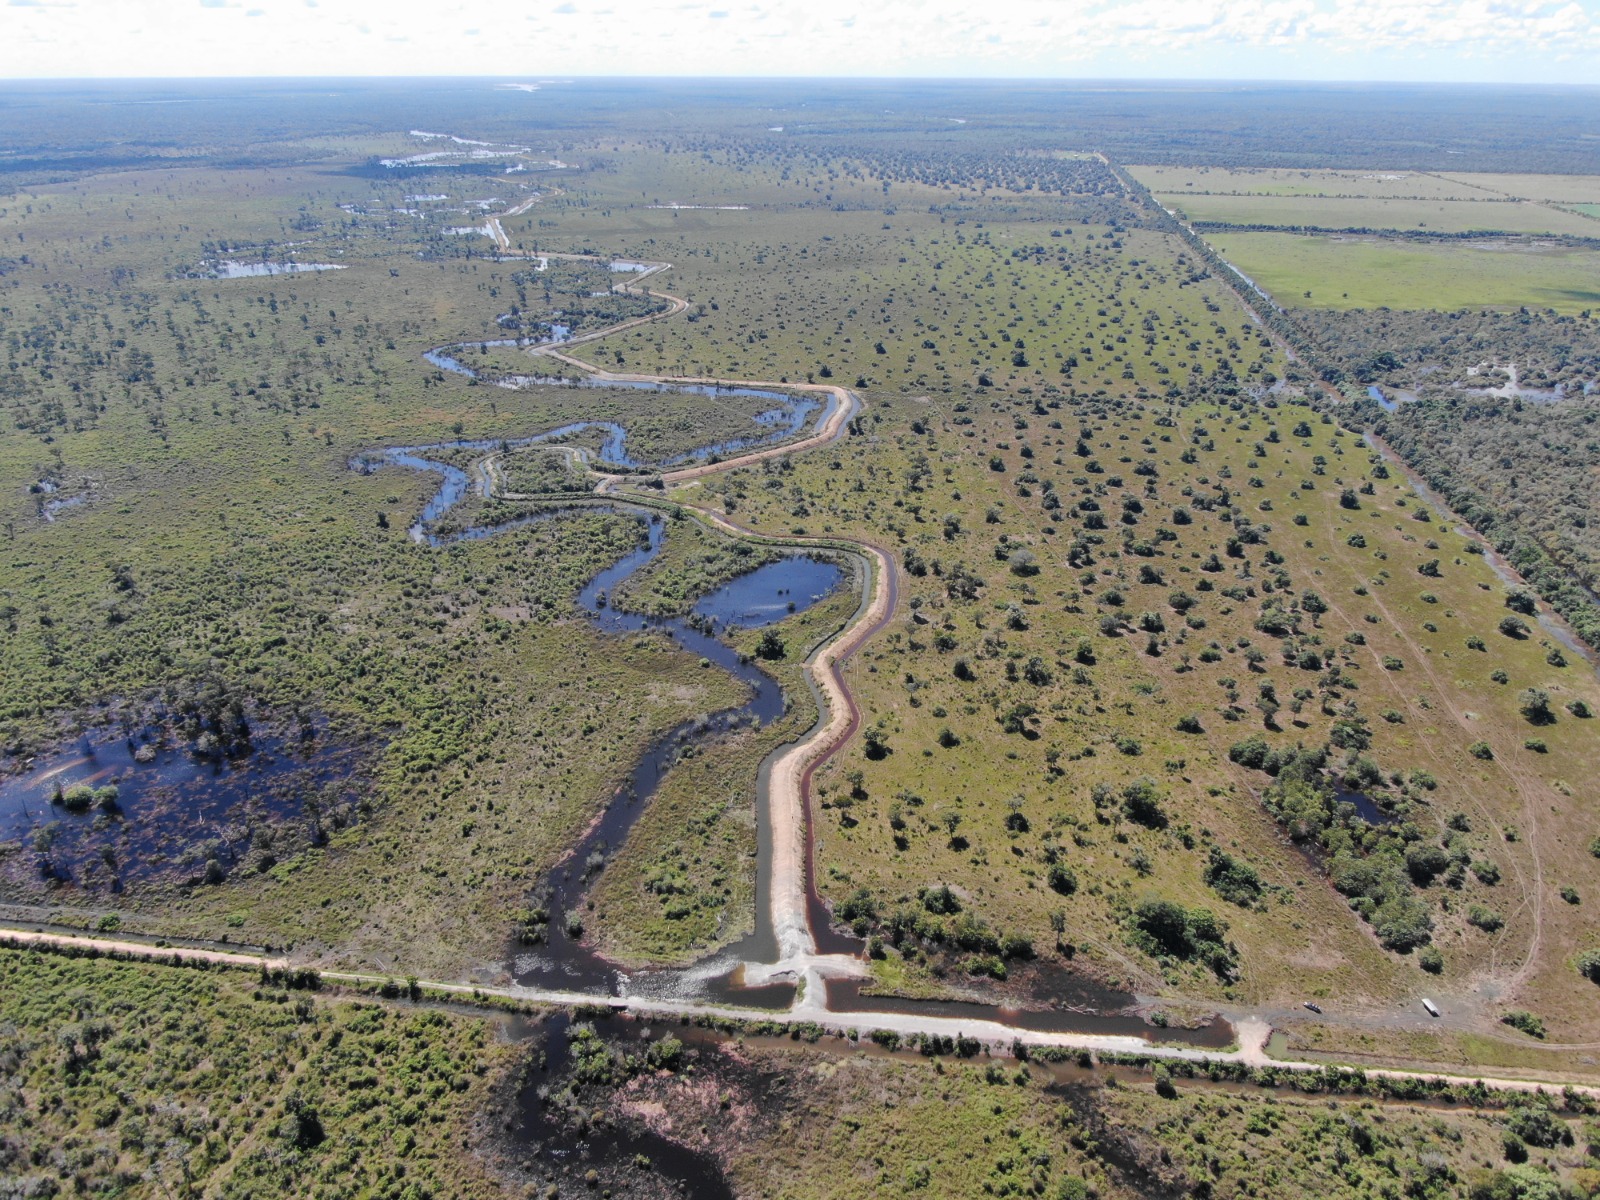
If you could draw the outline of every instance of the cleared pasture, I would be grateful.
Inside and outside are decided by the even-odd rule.
[[[1368,198],[1191,196],[1166,193],[1157,198],[1193,221],[1242,226],[1301,226],[1325,229],[1362,229],[1453,234],[1474,232],[1552,234],[1594,236],[1598,229],[1590,219],[1555,207],[1516,200],[1433,200]]]
[[[1215,194],[1220,195],[1298,197],[1350,197],[1465,200],[1483,197],[1481,191],[1472,185],[1421,172],[1399,170],[1388,171],[1317,170],[1284,168],[1230,169],[1218,167],[1134,166],[1127,169],[1156,194],[1183,195]]]
[[[1479,173],[1450,173],[1439,177],[1445,180],[1492,192],[1538,201],[1566,204],[1600,201],[1600,175],[1497,174]]]
[[[1548,244],[1485,241],[1435,245],[1356,237],[1221,232],[1209,239],[1220,253],[1286,307],[1433,309],[1445,311],[1468,307],[1510,307],[1532,305],[1575,314],[1600,303],[1600,252]]]

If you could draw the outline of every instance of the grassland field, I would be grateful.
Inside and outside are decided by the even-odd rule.
[[[1516,200],[1423,200],[1415,199],[1197,195],[1160,193],[1158,198],[1192,221],[1212,224],[1246,226],[1305,226],[1332,230],[1353,229],[1451,234],[1504,232],[1594,237],[1600,230],[1590,218],[1556,207]]]
[[[1600,200],[1600,175],[1531,175],[1434,172],[1399,169],[1362,171],[1271,168],[1233,170],[1215,167],[1138,166],[1129,167],[1130,172],[1155,194],[1174,197],[1188,195],[1337,199],[1346,200],[1359,198],[1396,201],[1481,201],[1493,199],[1513,199],[1544,203],[1572,204]]]
[[[1467,200],[1481,198],[1481,193],[1469,185],[1454,183],[1435,175],[1410,171],[1334,171],[1330,170],[1191,168],[1171,166],[1137,165],[1128,170],[1153,192],[1163,196],[1213,195],[1279,197],[1360,197],[1439,200]]]
[[[1595,237],[1592,204],[1600,195],[1600,178],[1585,176],[1488,175],[1395,171],[1240,170],[1139,166],[1129,170],[1165,206],[1208,227],[1207,239],[1229,260],[1285,307],[1432,309],[1446,311],[1466,306],[1508,307],[1531,305],[1568,314],[1594,306],[1592,248],[1562,239]],[[1245,229],[1253,225],[1372,231],[1359,235],[1297,235]],[[1399,234],[1449,234],[1452,240],[1426,243]],[[1515,237],[1454,240],[1459,234],[1505,232]]]
[[[1600,299],[1594,280],[1600,253],[1561,245],[1495,240],[1437,245],[1354,236],[1218,231],[1207,236],[1218,252],[1286,307],[1431,309],[1445,311],[1471,306],[1510,308],[1528,305],[1570,314],[1591,310]]]
[[[689,312],[584,346],[592,362],[639,373],[854,384],[868,400],[854,433],[833,447],[701,482],[686,494],[766,533],[834,534],[883,542],[907,565],[902,614],[849,668],[876,742],[854,744],[819,776],[821,884],[841,911],[863,888],[882,918],[947,885],[970,921],[1155,995],[1275,1007],[1311,995],[1382,1009],[1427,989],[1494,1023],[1513,1002],[1546,1018],[1555,1041],[1594,1037],[1594,997],[1570,966],[1591,925],[1559,889],[1596,890],[1584,783],[1596,768],[1593,733],[1563,710],[1537,730],[1518,711],[1523,688],[1600,704],[1592,670],[1551,665],[1541,638],[1503,638],[1504,586],[1359,442],[1274,385],[1287,364],[1235,299],[1176,238],[1103,198],[903,184],[841,163],[678,151],[606,137],[504,228],[516,249],[671,261],[651,285],[689,301]],[[15,196],[0,204],[0,243],[18,263],[0,281],[12,370],[0,467],[11,481],[0,582],[8,612],[0,700],[8,745],[37,749],[99,702],[215,668],[269,704],[309,703],[391,738],[366,818],[302,858],[213,886],[115,897],[57,888],[24,897],[44,909],[116,910],[154,931],[286,944],[319,961],[453,974],[494,963],[527,884],[562,853],[652,734],[731,700],[732,686],[655,636],[607,640],[589,632],[570,600],[583,580],[635,544],[634,521],[589,513],[437,551],[403,534],[436,482],[419,474],[350,472],[349,456],[375,446],[525,435],[601,411],[640,429],[656,452],[746,411],[551,388],[507,391],[431,370],[418,356],[428,347],[486,338],[512,304],[538,320],[612,304],[587,277],[492,261],[490,239],[440,233],[516,183],[452,180],[469,212],[415,217],[404,196],[434,184],[277,169],[107,176]],[[672,960],[737,933],[753,891],[751,779],[765,752],[811,719],[790,661],[791,717],[685,761],[593,895],[600,943],[622,955]],[[1418,889],[1444,960],[1441,980],[1389,950],[1259,804],[1270,778],[1229,762],[1233,742],[1315,746],[1358,717],[1370,744],[1334,762],[1389,798],[1417,835],[1498,870]],[[1130,914],[1149,897],[1214,910],[1240,967],[1230,978],[1130,940]],[[181,277],[218,247],[273,242],[346,270],[240,281]],[[909,987],[993,995],[993,968],[908,948],[882,960]],[[1321,242],[1245,234],[1217,238],[1218,249],[1279,295],[1317,269],[1271,258]],[[738,565],[687,529],[655,603],[673,602]],[[1230,904],[1204,878],[1213,847],[1259,872],[1256,900]],[[1129,820],[1094,790],[1151,778],[1166,827]],[[47,478],[87,502],[48,523],[30,486]],[[791,659],[847,600],[784,627]],[[1513,274],[1527,255],[1458,248]],[[1432,286],[1470,288],[1441,254]],[[748,205],[739,212],[657,208],[669,203]],[[1495,911],[1497,928],[1468,924],[1474,906]],[[1575,307],[1588,263],[1571,255]],[[502,349],[498,369],[538,360]]]
[[[1449,173],[1444,178],[1462,183],[1470,187],[1536,201],[1564,204],[1600,201],[1600,177],[1593,174],[1577,175],[1533,175],[1519,174]]]

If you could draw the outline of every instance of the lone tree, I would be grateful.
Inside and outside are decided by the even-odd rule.
[[[758,657],[770,661],[780,660],[784,657],[786,650],[785,642],[775,628],[769,628],[763,633],[756,650]]]
[[[1551,704],[1551,698],[1548,692],[1540,688],[1531,687],[1522,691],[1519,696],[1519,705],[1522,715],[1531,723],[1539,725],[1552,723],[1555,719]]]
[[[946,809],[939,818],[946,831],[950,843],[953,847],[957,840],[957,831],[962,821],[962,814],[952,809]]]
[[[1499,631],[1506,636],[1520,640],[1526,638],[1530,634],[1530,629],[1526,622],[1516,616],[1505,616],[1499,623]]]

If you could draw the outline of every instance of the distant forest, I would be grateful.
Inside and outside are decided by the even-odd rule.
[[[967,155],[1032,155],[1059,150],[1098,150],[1121,162],[1239,167],[1264,166],[1600,174],[1594,89],[1384,85],[865,81],[578,80],[528,92],[498,89],[491,79],[385,80],[13,82],[0,85],[0,116],[13,152],[0,158],[0,188],[98,170],[191,162],[219,166],[301,160],[333,149],[295,144],[301,140],[408,130],[422,119],[483,137],[564,139],[602,145],[609,130],[681,145],[688,129],[698,143],[724,136],[730,145],[848,156],[853,152],[959,159]]]

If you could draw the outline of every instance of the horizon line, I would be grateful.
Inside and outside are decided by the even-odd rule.
[[[711,74],[652,75],[566,74],[560,80],[543,80],[540,91],[577,83],[616,82],[818,83],[991,85],[1140,86],[1359,88],[1421,88],[1469,90],[1600,91],[1600,83],[1469,80],[1412,80],[1340,78],[1315,79],[1243,76],[1155,76],[831,75],[774,73],[761,75]],[[384,74],[204,74],[184,75],[0,76],[0,86],[28,84],[122,84],[333,82],[351,83],[374,82],[525,81],[529,74]]]

